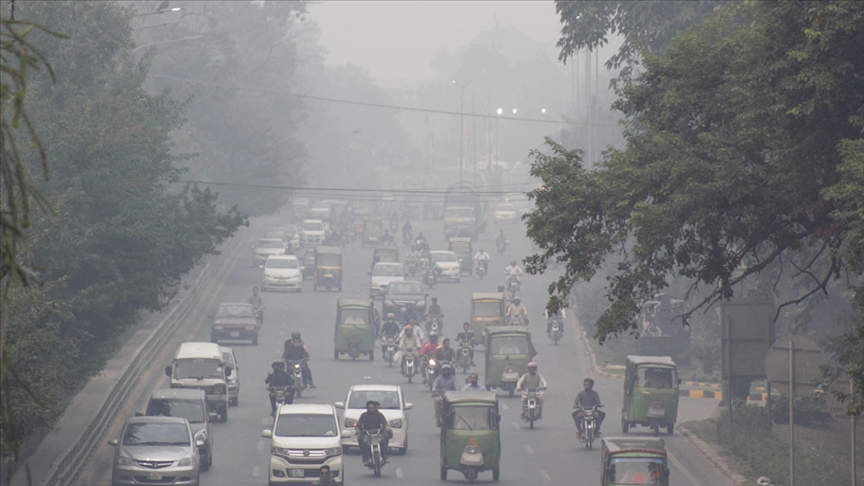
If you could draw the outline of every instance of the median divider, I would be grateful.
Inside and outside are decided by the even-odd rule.
[[[195,280],[188,283],[187,292],[155,327],[147,338],[137,348],[115,382],[110,385],[101,406],[95,414],[88,418],[81,418],[87,423],[77,440],[60,455],[54,455],[47,451],[40,455],[40,450],[50,438],[50,433],[31,457],[25,463],[30,469],[34,485],[63,486],[74,484],[75,479],[88,460],[115,414],[123,405],[129,393],[136,385],[139,377],[152,363],[153,357],[163,351],[163,346],[185,322],[184,318],[194,309],[198,298],[206,288],[209,281],[216,275],[227,273],[221,264],[230,255],[247,246],[267,218],[251,223],[242,236],[234,237],[224,243],[220,249],[220,255],[209,257],[207,262]],[[29,484],[25,468],[23,464],[11,482],[12,486],[24,486]]]

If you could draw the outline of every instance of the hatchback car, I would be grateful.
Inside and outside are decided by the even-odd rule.
[[[405,402],[401,387],[393,385],[355,385],[350,388],[345,402],[335,402],[336,408],[344,410],[342,423],[345,430],[351,432],[351,437],[343,439],[343,448],[354,447],[359,447],[357,435],[354,428],[362,413],[366,412],[366,402],[372,400],[380,403],[379,411],[386,417],[394,435],[389,443],[389,450],[405,454],[408,447],[408,418],[406,411],[412,409],[414,404]]]
[[[119,440],[114,438],[108,442],[115,448],[112,475],[112,486],[129,486],[163,484],[179,486],[199,486],[200,467],[199,448],[205,446],[203,441],[195,440],[189,423],[185,418],[175,417],[144,417],[129,418],[122,430]]]
[[[200,459],[200,468],[203,472],[209,469],[213,461],[213,436],[210,423],[218,419],[218,414],[208,411],[205,392],[198,389],[169,388],[157,390],[152,394],[147,406],[145,413],[138,416],[160,416],[185,418],[189,423],[196,441],[200,440],[205,444],[198,448]]]
[[[383,298],[384,292],[386,288],[390,283],[405,280],[405,271],[402,263],[388,262],[380,262],[375,265],[369,275],[371,276],[370,283],[370,299]]]
[[[253,345],[257,345],[259,326],[254,310],[251,304],[242,302],[230,302],[226,303],[221,303],[215,315],[209,317],[213,319],[210,342],[217,343],[223,340],[229,340],[236,341],[240,340],[251,341]]]
[[[280,238],[263,238],[258,240],[257,244],[254,246],[253,257],[253,266],[263,267],[264,264],[269,256],[274,255],[282,255],[286,253],[287,247],[284,241]]]
[[[302,274],[301,265],[297,257],[293,255],[271,255],[266,261],[264,266],[262,290],[289,290],[298,292],[302,292]]]
[[[455,252],[449,251],[431,251],[430,255],[434,263],[440,270],[439,279],[451,279],[459,283],[461,279],[461,269],[459,259]]]
[[[235,406],[239,404],[240,383],[239,370],[235,354],[232,348],[220,346],[219,348],[222,353],[226,365],[230,367],[231,372],[227,375],[229,400],[229,404]]]
[[[515,205],[508,202],[497,204],[494,213],[494,219],[495,223],[515,223],[517,220],[517,209]]]

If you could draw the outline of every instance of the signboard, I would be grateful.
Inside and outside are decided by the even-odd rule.
[[[773,302],[738,301],[721,304],[720,310],[722,325],[722,346],[723,356],[722,379],[728,379],[739,378],[748,380],[765,378],[765,356],[774,341],[775,335],[774,317],[776,310]]]
[[[774,388],[780,392],[789,395],[790,375],[794,385],[794,397],[800,397],[810,395],[815,392],[819,380],[822,376],[821,366],[826,365],[829,360],[816,342],[803,336],[792,335],[778,339],[764,358],[765,369],[769,380]]]

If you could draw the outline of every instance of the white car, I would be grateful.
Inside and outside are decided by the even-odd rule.
[[[296,256],[292,255],[274,255],[267,258],[264,266],[262,290],[292,290],[298,292],[302,292],[302,271],[300,263]]]
[[[441,271],[439,275],[439,279],[452,279],[458,283],[461,279],[460,265],[458,257],[455,252],[449,251],[431,251],[430,254],[432,259],[435,264]]]
[[[388,447],[391,452],[397,451],[404,456],[408,447],[408,428],[409,422],[406,411],[412,409],[414,404],[405,402],[401,387],[393,385],[355,385],[350,388],[345,402],[335,402],[335,408],[344,410],[342,422],[345,431],[351,431],[351,437],[343,438],[343,448],[359,447],[358,438],[354,430],[357,421],[366,410],[366,402],[372,400],[380,403],[379,411],[385,416],[392,431],[393,435],[389,442]]]
[[[390,262],[380,262],[375,265],[370,273],[370,299],[383,298],[386,287],[392,282],[405,280],[405,271],[402,263]]]
[[[326,465],[330,466],[332,479],[339,484],[344,484],[344,472],[342,460],[342,439],[350,436],[350,432],[341,430],[335,408],[328,404],[285,404],[278,407],[273,427],[262,431],[261,436],[271,440],[269,471],[269,485],[307,483],[317,480],[321,466]]]
[[[257,244],[254,246],[253,261],[253,266],[262,267],[268,258],[273,255],[284,255],[287,248],[285,242],[280,238],[263,238],[258,240]]]
[[[301,241],[304,246],[313,246],[322,244],[326,237],[326,228],[324,222],[319,219],[307,219],[302,222],[300,231],[301,235]]]
[[[497,204],[494,213],[494,219],[496,223],[515,223],[518,219],[518,212],[516,206],[508,202]]]

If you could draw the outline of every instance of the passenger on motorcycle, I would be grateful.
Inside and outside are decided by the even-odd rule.
[[[381,328],[380,332],[382,343],[382,355],[385,351],[387,338],[397,339],[401,330],[399,324],[395,320],[395,315],[392,313],[388,313],[387,319]]]
[[[461,391],[481,391],[484,389],[478,384],[479,380],[479,377],[477,373],[471,373],[466,380],[466,384],[462,387]]]
[[[411,225],[409,220],[406,220],[402,227],[402,230],[403,240],[409,240],[413,238],[413,229]]]
[[[263,323],[263,312],[265,308],[262,296],[259,293],[259,287],[254,285],[252,295],[248,299],[248,303],[252,306],[256,316],[260,314],[259,320]]]
[[[410,325],[413,329],[414,334],[418,337],[421,342],[425,341],[426,337],[425,332],[422,326],[418,326],[414,318],[409,318],[403,328],[402,334],[399,336],[404,335],[405,328],[409,327]]]
[[[360,416],[355,426],[355,430],[358,437],[358,441],[362,454],[362,460],[364,465],[369,462],[371,453],[370,448],[363,431],[383,429],[384,431],[381,438],[381,453],[383,463],[387,462],[389,438],[391,434],[391,430],[385,417],[378,409],[380,405],[378,402],[371,400],[366,402],[366,411]]]
[[[278,361],[272,362],[272,371],[268,373],[265,379],[265,382],[268,386],[268,391],[270,387],[291,387],[293,384],[293,378],[285,372],[284,362]],[[276,396],[274,392],[270,392],[271,415],[275,415],[276,405]],[[293,390],[286,390],[284,403],[289,404],[293,404]]]
[[[474,366],[474,334],[472,330],[470,330],[470,323],[464,321],[463,326],[463,330],[457,334],[457,340],[461,343],[465,342],[469,345],[471,365]]]
[[[310,355],[304,341],[302,341],[300,333],[296,331],[292,333],[292,338],[284,342],[284,349],[282,358],[285,362],[289,360],[295,362],[302,361],[302,371],[304,387],[317,388],[313,381],[311,370],[308,365],[308,360],[310,359]]]
[[[559,325],[559,331],[562,338],[564,334],[564,321],[566,318],[566,310],[562,307],[558,312],[558,313],[550,316],[548,310],[544,311],[544,315],[547,320],[547,335],[551,335],[552,327],[554,322],[558,321]]]
[[[411,325],[406,325],[403,330],[403,335],[399,338],[398,345],[399,350],[397,356],[393,359],[400,362],[403,375],[405,374],[404,358],[407,351],[409,349],[413,350],[412,353],[415,357],[419,357],[419,349],[421,348],[422,344],[421,340],[414,333],[414,327]]]
[[[538,414],[537,419],[542,418],[542,407],[544,400],[542,394],[538,391],[547,389],[547,383],[544,377],[538,373],[538,365],[534,362],[530,362],[527,366],[528,372],[522,375],[516,385],[516,389],[520,391],[526,391],[530,389],[538,390],[537,396],[538,406]],[[527,401],[527,393],[522,395],[522,402],[523,416]]]
[[[513,325],[514,321],[522,320],[522,325],[528,325],[528,312],[524,305],[521,304],[521,297],[516,296],[508,307],[506,315],[507,316],[508,324]]]
[[[583,382],[584,390],[578,393],[574,402],[573,407],[575,410],[572,414],[578,432],[581,436],[584,432],[582,428],[580,408],[601,407],[603,406],[598,393],[593,388],[594,380],[586,377]],[[595,432],[597,437],[601,437],[601,426],[605,417],[605,413],[595,409],[595,417],[596,423]]]

